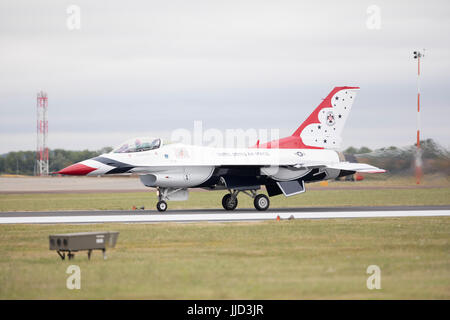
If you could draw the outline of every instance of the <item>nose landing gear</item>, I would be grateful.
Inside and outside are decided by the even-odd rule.
[[[188,189],[186,188],[161,187],[158,187],[157,190],[157,195],[158,199],[157,206],[156,206],[158,211],[163,212],[167,210],[168,206],[167,201],[184,201],[188,199]]]
[[[167,210],[168,206],[166,200],[168,200],[168,195],[169,197],[170,193],[176,192],[178,189],[170,191],[169,188],[157,188],[157,191],[158,201],[156,206],[158,211],[160,212],[164,212]]]

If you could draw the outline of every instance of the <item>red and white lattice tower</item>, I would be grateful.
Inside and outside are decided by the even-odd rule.
[[[423,59],[425,48],[422,52],[418,51],[413,51],[414,59],[417,59],[418,64],[417,71],[417,138],[416,147],[415,166],[416,180],[416,184],[420,184],[421,179],[423,174],[422,167],[422,151],[420,147],[420,83],[421,67],[420,62],[422,57]]]
[[[37,144],[36,155],[37,159],[36,166],[36,175],[48,175],[49,171],[49,156],[47,144],[48,126],[47,112],[48,104],[48,98],[45,92],[42,91],[37,94]]]

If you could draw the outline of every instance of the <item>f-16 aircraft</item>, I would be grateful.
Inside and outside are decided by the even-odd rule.
[[[257,210],[268,210],[270,202],[266,195],[258,192],[263,185],[270,197],[282,194],[287,197],[305,192],[305,183],[334,179],[359,172],[366,173],[380,173],[386,171],[367,164],[347,162],[342,153],[335,151],[341,144],[341,134],[358,91],[360,87],[335,87],[311,114],[291,136],[261,144],[259,142],[251,148],[216,148],[176,143],[165,143],[161,138],[134,138],[121,144],[110,152],[69,166],[55,173],[66,175],[86,175],[90,176],[109,175],[137,174],[144,186],[156,188],[158,198],[157,207],[158,211],[165,211],[169,200],[188,200],[188,188],[203,188],[209,190],[228,190],[222,200],[222,205],[225,210],[234,210],[238,204],[238,194],[242,193],[254,198],[254,205]]]

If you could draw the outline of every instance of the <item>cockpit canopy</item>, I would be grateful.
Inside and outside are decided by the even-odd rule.
[[[143,138],[133,138],[128,140],[121,144],[112,151],[114,153],[127,153],[147,151],[157,149],[161,147],[162,143],[160,138],[141,137]]]

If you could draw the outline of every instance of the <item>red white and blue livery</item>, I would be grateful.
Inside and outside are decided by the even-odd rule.
[[[291,196],[305,192],[305,183],[333,179],[353,174],[357,172],[370,173],[380,173],[386,171],[370,165],[345,161],[343,154],[337,151],[341,145],[341,134],[358,91],[359,87],[335,87],[322,102],[291,136],[261,144],[258,142],[253,148],[216,148],[175,143],[166,144],[161,138],[133,138],[106,154],[77,163],[61,170],[57,173],[67,175],[86,175],[90,176],[136,174],[145,186],[157,188],[158,201],[157,206],[158,211],[166,211],[168,200],[188,200],[188,188],[202,188],[210,190],[228,190],[222,200],[223,209],[234,210],[238,205],[238,193],[243,193],[253,198],[255,208],[259,210],[267,210],[270,202],[266,195],[258,192],[263,185],[270,197],[278,195]]]

